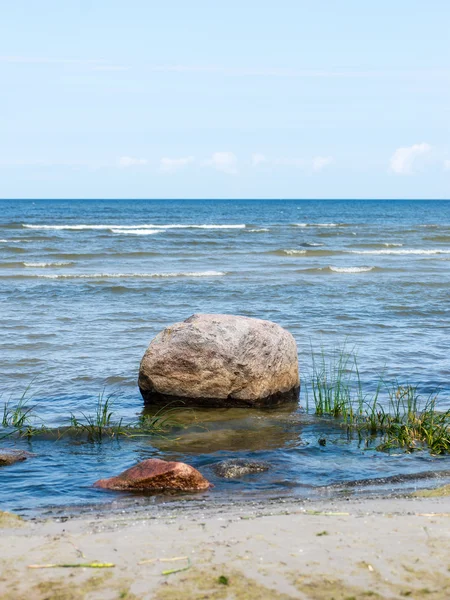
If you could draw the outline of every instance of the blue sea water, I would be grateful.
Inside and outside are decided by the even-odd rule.
[[[311,349],[329,351],[342,344],[357,350],[359,369],[366,390],[373,389],[380,376],[419,385],[425,395],[440,387],[440,407],[450,407],[450,201],[190,201],[4,200],[0,202],[0,344],[1,400],[17,400],[29,385],[29,403],[47,426],[65,426],[71,414],[92,413],[101,390],[115,394],[117,414],[131,420],[143,409],[137,383],[138,364],[150,340],[164,327],[198,312],[231,313],[273,320],[292,332],[298,344],[301,375],[304,381],[311,369]],[[232,456],[257,456],[271,461],[275,468],[265,476],[231,484],[243,494],[322,485],[345,480],[450,467],[448,460],[423,454],[394,456],[362,449],[355,443],[345,444],[340,431],[332,428],[337,443],[319,449],[316,439],[330,424],[314,422],[297,410],[274,413],[222,412],[197,416],[208,423],[207,432],[187,429],[183,443],[136,441],[96,445],[63,441],[1,442],[34,450],[38,457],[0,471],[0,508],[26,510],[42,506],[110,500],[112,495],[91,489],[94,480],[112,474],[145,456],[175,457],[207,469],[212,462]],[[217,490],[226,493],[226,485],[218,481]]]

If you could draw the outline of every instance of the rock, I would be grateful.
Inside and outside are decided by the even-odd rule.
[[[97,481],[93,486],[107,489],[120,490],[155,491],[159,492],[172,491],[190,492],[207,490],[211,485],[196,469],[189,465],[179,462],[170,462],[158,459],[149,459],[141,462],[125,471],[118,476]]]
[[[17,462],[26,460],[27,458],[35,456],[35,455],[29,452],[21,450],[11,449],[0,449],[0,466],[6,466],[11,465]]]
[[[298,400],[299,387],[298,360],[296,344],[291,334],[278,325],[269,321],[238,316],[214,314],[199,314],[165,329],[154,338],[141,361],[138,384],[145,402],[154,404],[183,403],[187,405],[229,407],[254,407],[273,406],[283,402]]]
[[[242,459],[231,459],[214,464],[212,468],[217,476],[225,478],[237,478],[245,475],[258,473],[266,471],[270,469],[270,464],[262,461],[257,461]]]

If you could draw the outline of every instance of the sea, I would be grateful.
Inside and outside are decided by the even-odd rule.
[[[122,439],[91,443],[85,440],[4,437],[0,427],[0,446],[26,449],[37,455],[15,466],[0,468],[0,508],[25,514],[124,501],[156,503],[155,497],[139,498],[92,488],[94,480],[115,474],[144,458],[155,457],[186,461],[200,469],[216,485],[204,498],[314,496],[359,480],[450,470],[450,458],[432,456],[427,452],[380,452],[348,438],[346,431],[330,419],[318,419],[306,412],[308,381],[311,375],[313,354],[327,355],[345,347],[357,356],[360,379],[369,394],[381,379],[417,386],[424,397],[438,391],[438,407],[450,408],[450,201],[304,200],[0,200],[0,361],[1,383],[0,414],[5,403],[16,404],[22,397],[37,421],[50,428],[65,428],[73,417],[94,414],[99,397],[112,397],[114,416],[128,422],[142,415],[143,403],[137,384],[139,363],[151,339],[165,327],[197,313],[227,313],[271,320],[288,329],[297,341],[302,388],[299,406],[266,411],[239,409],[180,411],[174,432],[155,438]],[[225,459],[250,457],[270,462],[271,470],[233,482],[215,478],[211,465]],[[317,443],[325,436],[329,442],[324,446]],[[390,483],[391,492],[401,489]]]

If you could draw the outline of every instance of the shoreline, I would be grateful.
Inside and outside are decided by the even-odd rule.
[[[232,510],[235,505],[265,509],[274,505],[284,504],[291,505],[307,505],[325,502],[380,500],[410,498],[425,491],[437,490],[450,485],[450,469],[438,469],[437,470],[357,480],[345,480],[321,486],[310,486],[297,483],[293,486],[286,484],[271,490],[257,490],[253,488],[244,493],[239,489],[233,489],[233,480],[228,480],[230,485],[222,490],[212,489],[196,492],[149,492],[126,490],[119,491],[109,490],[102,490],[103,499],[84,503],[71,503],[56,505],[49,504],[31,509],[24,509],[0,506],[0,511],[12,512],[27,521],[42,521],[48,519],[62,519],[83,518],[95,515],[104,518],[119,514],[139,515],[148,511],[163,512],[180,508],[185,512],[197,512],[207,506],[210,510],[223,511]]]
[[[66,600],[124,598],[131,600],[153,598],[157,600],[215,598],[344,600],[366,598],[423,598],[442,600],[450,597],[450,496],[432,498],[404,497],[326,499],[309,501],[289,499],[274,500],[270,503],[236,503],[227,505],[188,503],[152,505],[150,510],[126,511],[107,514],[81,514],[70,517],[13,522],[14,527],[3,529],[0,538],[0,600],[59,598]],[[90,561],[111,562],[116,567],[101,569],[79,568],[61,568],[29,569],[30,564],[77,563]]]

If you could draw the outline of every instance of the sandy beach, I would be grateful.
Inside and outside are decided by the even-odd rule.
[[[202,502],[165,504],[135,512],[97,513],[45,520],[23,521],[2,517],[0,542],[0,600],[43,599],[187,599],[281,599],[344,600],[370,598],[396,599],[411,598],[446,599],[450,596],[450,496],[434,498],[387,498],[345,499],[310,502],[289,500],[217,506],[202,506]],[[114,567],[100,569],[71,567],[29,568],[33,565],[93,562],[114,563]]]

